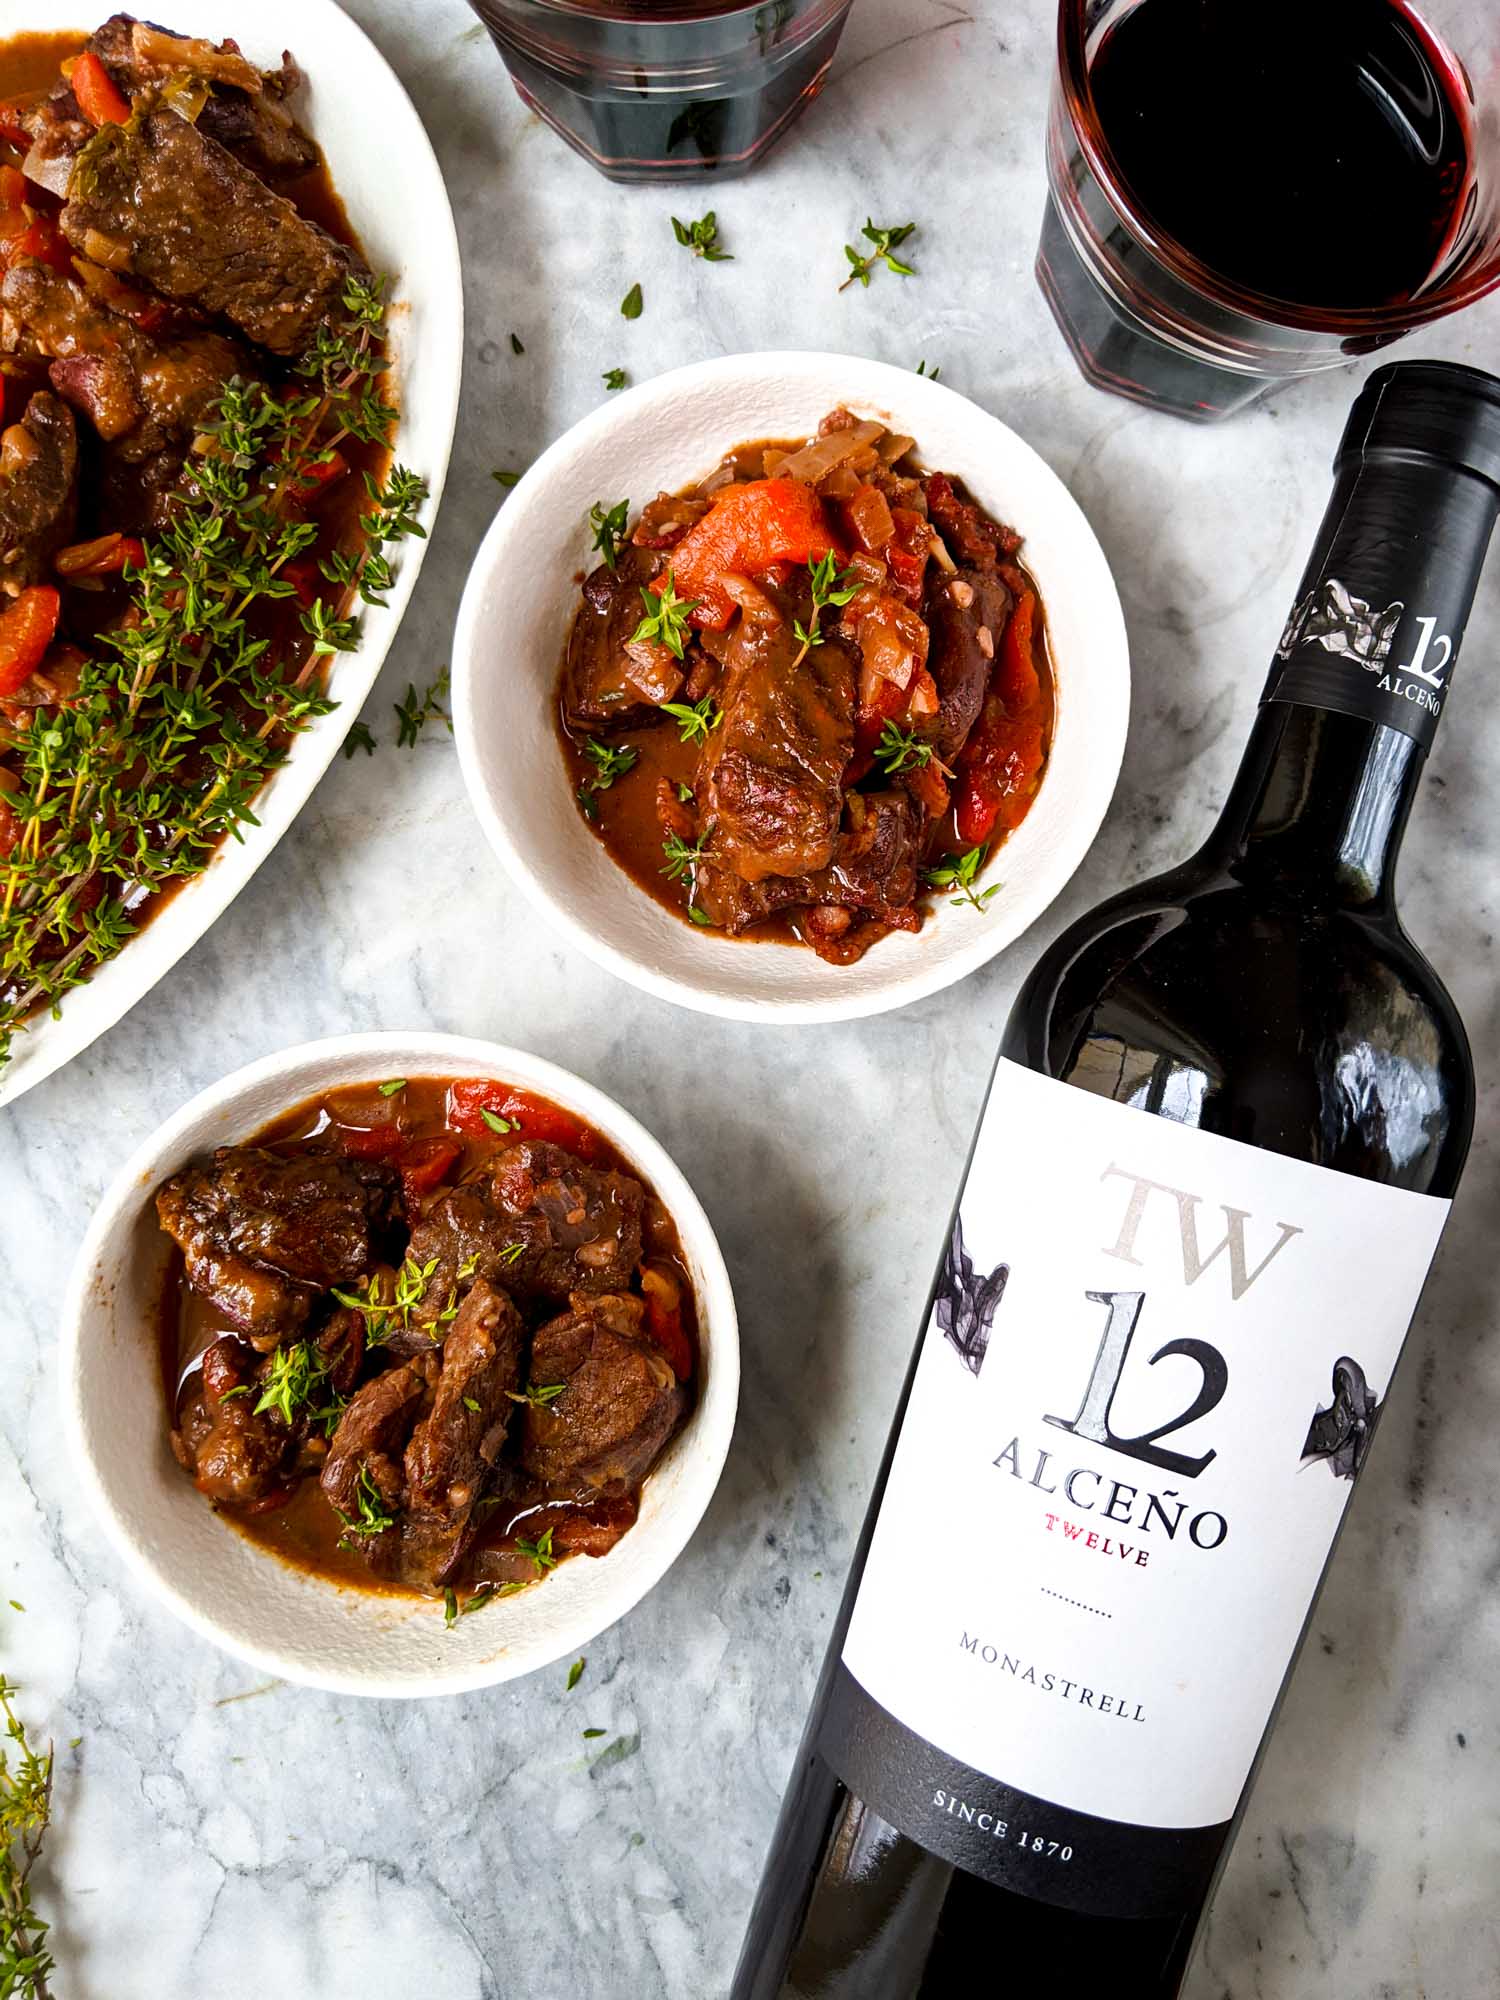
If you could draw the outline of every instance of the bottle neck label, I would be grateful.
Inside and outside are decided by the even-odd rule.
[[[1447,468],[1419,462],[1392,464],[1352,467],[1342,479],[1275,654],[1263,701],[1290,702],[1350,714],[1403,732],[1428,749],[1443,711],[1495,515],[1495,492],[1478,479],[1455,478]]]
[[[1448,1210],[1448,1203],[1310,1165],[1119,1104],[1003,1060],[995,1077],[880,1498],[817,1748],[848,1786],[911,1838],[969,1871],[1039,1899],[1099,1914],[1146,1917],[1180,1912],[1205,1890],[1313,1600]]]

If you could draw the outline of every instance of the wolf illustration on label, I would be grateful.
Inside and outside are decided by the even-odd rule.
[[[1352,659],[1368,671],[1379,672],[1387,661],[1406,605],[1400,599],[1380,611],[1352,593],[1339,579],[1327,577],[1293,605],[1275,655],[1284,661],[1299,645],[1314,644],[1331,654]]]

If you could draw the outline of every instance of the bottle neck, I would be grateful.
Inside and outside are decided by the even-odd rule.
[[[1500,501],[1500,489],[1466,467],[1397,448],[1341,450],[1335,489],[1281,639],[1242,766],[1204,856],[1240,878],[1255,878],[1299,900],[1391,909],[1396,858],[1428,748],[1442,714]]]
[[[1425,759],[1423,747],[1411,736],[1359,717],[1279,700],[1262,705],[1226,805],[1203,853],[1239,880],[1253,880],[1294,898],[1375,910],[1393,910],[1395,864]]]

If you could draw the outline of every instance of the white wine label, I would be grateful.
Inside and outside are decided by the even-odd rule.
[[[841,1657],[851,1679],[900,1729],[902,1775],[874,1781],[875,1804],[914,1838],[995,1879],[1015,1880],[1013,1846],[1025,1836],[1028,1882],[1049,1871],[1052,1900],[1104,1904],[1056,1885],[1058,1875],[1096,1871],[1088,1821],[1173,1831],[1167,1849],[1192,1857],[1190,1830],[1220,1829],[1232,1816],[1320,1580],[1447,1214],[1448,1203],[1336,1173],[1139,1111],[1002,1061],[990,1095],[875,1521]],[[874,1757],[847,1747],[870,1728],[844,1715],[834,1768]],[[1211,1864],[1216,1838],[1190,1864]],[[1058,1809],[1038,1826],[1036,1802]]]

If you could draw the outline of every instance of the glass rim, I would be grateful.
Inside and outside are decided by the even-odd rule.
[[[1097,184],[1120,219],[1162,265],[1192,291],[1241,316],[1257,322],[1352,339],[1401,334],[1473,304],[1500,285],[1500,245],[1489,257],[1430,290],[1397,304],[1358,308],[1311,308],[1244,288],[1204,263],[1145,215],[1130,194],[1097,115],[1089,82],[1085,26],[1091,0],[1060,0],[1058,19],[1058,83],[1074,135]],[[1416,5],[1409,8],[1429,36],[1439,39]]]
[[[764,11],[769,0],[634,0],[623,10],[619,0],[530,0],[536,9],[562,18],[577,17],[622,21],[633,27],[684,26],[699,21],[723,20],[739,13],[751,15]],[[809,15],[827,14],[852,5],[852,0],[824,0],[820,7],[815,0]]]

